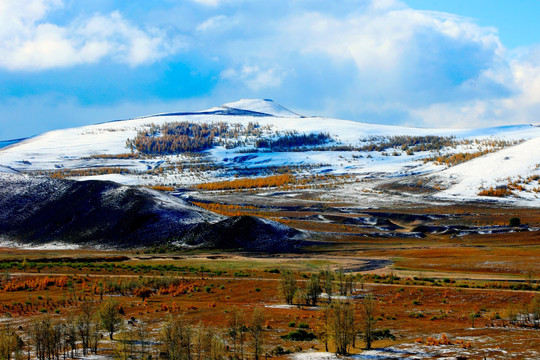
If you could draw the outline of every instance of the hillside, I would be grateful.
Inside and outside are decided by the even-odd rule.
[[[301,243],[302,234],[277,223],[247,218],[234,221],[188,204],[182,200],[150,189],[125,186],[105,181],[77,181],[9,174],[0,174],[0,237],[15,244],[23,245],[70,244],[76,246],[97,246],[101,248],[127,248],[173,246],[184,248],[246,249],[260,251],[275,249],[289,251],[296,249]],[[231,236],[219,238],[195,237],[198,228],[204,228],[207,233],[240,234],[231,241]],[[245,226],[246,220],[250,223],[249,227]]]
[[[540,136],[524,142],[518,145],[468,161],[440,172],[436,176],[449,184],[448,188],[442,192],[441,196],[476,198],[481,190],[498,189],[504,188],[528,199],[536,199],[536,194],[540,193],[540,155],[538,151],[540,147]]]
[[[81,180],[108,180],[127,185],[157,185],[169,188],[192,188],[201,183],[270,176],[287,172],[293,174],[301,183],[324,188],[322,198],[329,200],[352,196],[355,200],[365,196],[377,197],[381,184],[408,178],[415,182],[427,184],[431,187],[430,199],[473,200],[483,201],[487,197],[478,195],[484,188],[508,186],[508,177],[514,182],[520,178],[533,179],[539,174],[540,155],[533,150],[540,136],[540,127],[521,125],[476,129],[428,129],[363,123],[329,118],[301,116],[270,100],[245,99],[199,112],[183,112],[160,114],[75,128],[53,131],[17,142],[0,149],[0,168],[29,174]],[[503,201],[536,206],[538,185],[531,182],[512,190]],[[313,176],[335,176],[331,189],[324,184],[312,183]],[[499,197],[492,196],[488,199],[500,201]],[[507,157],[520,160],[501,161]]]

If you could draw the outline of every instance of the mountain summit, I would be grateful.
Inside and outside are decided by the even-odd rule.
[[[261,113],[279,117],[302,117],[298,114],[293,112],[270,99],[241,99],[241,100],[229,103],[224,104],[220,107],[230,109],[244,110]]]
[[[0,149],[0,173],[20,172],[25,174],[82,180],[107,180],[126,185],[162,186],[195,190],[198,184],[240,180],[253,182],[255,178],[279,175],[286,170],[298,181],[317,179],[322,175],[332,175],[344,183],[334,196],[364,199],[367,185],[373,187],[373,198],[379,198],[379,187],[399,182],[394,188],[408,188],[409,184],[423,184],[421,190],[429,188],[429,197],[461,201],[465,199],[522,203],[528,206],[538,206],[540,167],[540,158],[536,150],[540,141],[540,128],[529,125],[517,125],[475,129],[431,129],[366,123],[322,117],[303,117],[268,99],[243,99],[200,111],[165,113],[74,128],[53,131],[8,145]]]

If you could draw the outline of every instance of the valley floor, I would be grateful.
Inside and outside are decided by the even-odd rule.
[[[534,359],[540,357],[540,332],[537,320],[527,320],[534,311],[535,301],[540,304],[539,278],[540,270],[540,209],[504,208],[482,204],[415,207],[370,208],[351,202],[321,202],[304,194],[302,199],[284,194],[265,196],[248,192],[215,193],[195,192],[181,195],[190,202],[225,215],[255,215],[275,220],[304,231],[315,245],[298,254],[272,254],[225,251],[174,251],[162,248],[125,251],[46,249],[7,247],[0,250],[0,265],[5,272],[0,293],[2,322],[9,322],[27,330],[33,320],[48,317],[59,321],[77,313],[82,303],[89,301],[97,310],[103,299],[114,298],[122,308],[124,327],[113,341],[101,340],[98,355],[86,359],[112,358],[126,338],[138,336],[131,329],[139,329],[144,322],[155,346],[150,346],[155,356],[159,356],[161,330],[169,315],[182,315],[190,325],[204,324],[223,336],[225,343],[232,346],[226,330],[231,309],[240,308],[248,323],[254,309],[261,309],[264,314],[265,356],[301,360],[335,359],[331,339],[328,354],[324,346],[323,315],[328,296],[322,295],[317,306],[289,305],[281,297],[278,287],[283,271],[291,270],[302,288],[312,275],[330,270],[355,275],[353,292],[339,296],[337,281],[334,288],[334,301],[349,300],[358,313],[366,293],[377,298],[376,328],[389,330],[395,338],[376,341],[373,350],[363,350],[364,344],[359,338],[350,351],[356,359],[386,359],[399,358],[422,359],[451,358],[482,359]],[[318,338],[306,341],[285,340],[281,337],[296,330],[301,322]],[[144,300],[138,295],[143,288],[150,288],[150,296]],[[246,358],[252,359],[250,340],[246,338]],[[520,218],[521,226],[508,226],[511,218]],[[132,356],[142,356],[136,346]]]

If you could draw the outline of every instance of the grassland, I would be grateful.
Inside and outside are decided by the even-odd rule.
[[[148,328],[153,358],[162,358],[161,331],[169,316],[181,316],[195,327],[202,324],[221,336],[228,347],[223,358],[233,358],[231,339],[227,328],[231,310],[236,307],[246,315],[246,325],[255,308],[264,312],[264,356],[278,359],[289,358],[295,353],[325,350],[323,325],[325,298],[321,298],[318,306],[286,305],[278,289],[281,273],[291,270],[300,287],[304,287],[313,274],[341,269],[354,275],[354,291],[345,299],[353,305],[359,320],[362,301],[366,294],[372,294],[377,301],[375,317],[376,329],[388,329],[395,338],[375,341],[374,348],[401,351],[420,358],[461,357],[472,359],[536,358],[540,353],[540,330],[522,318],[539,298],[540,249],[540,209],[506,209],[481,205],[416,208],[371,209],[348,203],[326,203],[282,197],[266,197],[262,201],[250,192],[219,193],[202,191],[187,198],[192,203],[226,215],[253,215],[273,219],[305,231],[316,244],[299,254],[257,254],[234,251],[194,251],[170,252],[164,249],[143,249],[131,251],[0,249],[0,268],[3,274],[0,290],[2,324],[13,323],[25,341],[25,352],[32,343],[27,331],[35,319],[64,320],[79,313],[83,304],[90,303],[95,310],[109,298],[115,299],[122,310],[123,327],[113,341],[101,339],[98,354],[104,358],[120,357],[118,349],[127,339],[136,340],[136,330],[143,324]],[[308,341],[292,341],[281,337],[297,330],[301,322],[318,338]],[[363,354],[364,343],[359,337],[350,352]],[[524,225],[513,228],[507,226],[510,217],[519,217]],[[460,232],[431,232],[424,229],[456,228],[468,230]],[[244,358],[252,359],[250,339],[246,332],[246,352]],[[140,358],[144,355],[134,346],[130,358]],[[143,289],[150,290],[145,298],[140,295]],[[335,350],[330,340],[329,351]]]

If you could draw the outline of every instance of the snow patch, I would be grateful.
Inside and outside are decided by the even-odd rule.
[[[76,244],[71,244],[56,242],[49,243],[43,244],[26,244],[20,243],[16,241],[3,238],[0,238],[0,248],[14,248],[26,250],[70,250],[79,249],[82,247]]]
[[[242,99],[235,102],[227,103],[222,105],[223,108],[230,108],[257,112],[279,117],[299,117],[301,116],[291,111],[269,99]]]
[[[334,353],[324,352],[306,352],[304,353],[299,353],[292,355],[292,359],[295,360],[338,360],[339,358]]]

